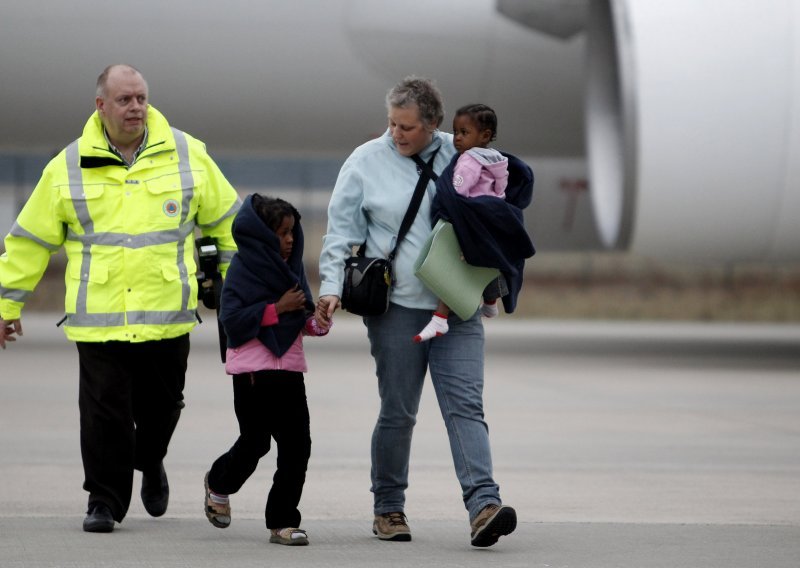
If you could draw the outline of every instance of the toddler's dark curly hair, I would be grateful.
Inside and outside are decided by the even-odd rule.
[[[469,104],[459,108],[455,112],[455,117],[466,115],[470,117],[475,123],[480,131],[487,130],[491,130],[491,141],[496,140],[497,130],[497,117],[495,111],[485,104]]]

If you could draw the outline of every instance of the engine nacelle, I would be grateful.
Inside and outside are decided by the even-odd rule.
[[[590,4],[588,32],[587,106],[589,169],[596,220],[605,245],[662,258],[752,260],[800,260],[800,104],[800,1],[772,0],[764,4],[747,0],[593,0]]]

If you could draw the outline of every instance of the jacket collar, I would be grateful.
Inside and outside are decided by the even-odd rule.
[[[97,110],[89,118],[84,127],[83,133],[79,141],[79,151],[81,159],[81,167],[88,168],[110,165],[125,165],[123,161],[113,152],[109,148],[109,144],[104,133],[104,129]],[[173,151],[176,146],[174,136],[166,119],[154,106],[148,106],[147,129],[148,133],[146,146],[142,151],[139,158],[153,152]]]

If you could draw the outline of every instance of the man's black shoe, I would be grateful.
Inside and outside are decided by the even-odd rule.
[[[162,462],[155,470],[143,473],[141,492],[141,496],[145,509],[151,516],[156,517],[162,516],[166,512],[169,498],[169,486],[165,470]]]
[[[109,508],[105,503],[99,502],[94,502],[89,505],[89,509],[83,523],[83,529],[85,532],[108,533],[113,531],[115,523],[111,512]]]

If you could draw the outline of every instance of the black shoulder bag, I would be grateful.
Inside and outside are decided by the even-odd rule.
[[[381,315],[388,310],[390,293],[393,280],[393,263],[398,247],[412,224],[419,208],[429,180],[439,178],[432,169],[432,165],[438,151],[437,148],[426,164],[417,154],[412,156],[417,165],[420,176],[410,203],[401,224],[394,248],[386,259],[378,257],[365,257],[366,242],[359,247],[356,255],[346,259],[344,269],[344,281],[341,302],[344,309],[356,315],[367,316]]]

